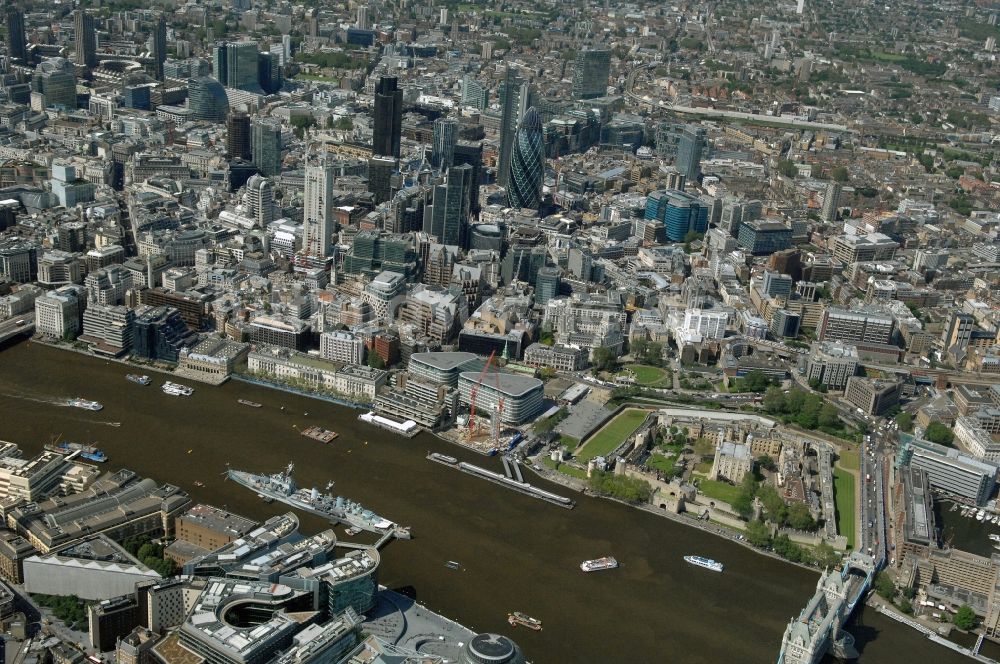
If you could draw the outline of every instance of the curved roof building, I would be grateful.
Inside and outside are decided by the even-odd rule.
[[[543,150],[543,136],[541,119],[535,108],[531,106],[525,114],[517,130],[512,151],[510,177],[508,183],[508,203],[511,207],[536,209],[540,206],[544,173]]]
[[[459,659],[460,664],[523,664],[525,660],[522,652],[518,645],[507,637],[502,635],[490,633],[480,633],[469,640],[463,649]]]
[[[224,88],[218,80],[206,76],[190,79],[188,83],[189,96],[188,105],[192,118],[194,119],[220,123],[225,121],[228,114],[229,105],[227,96]]]
[[[476,388],[476,413],[492,413],[503,400],[503,409],[500,419],[506,425],[519,425],[532,419],[540,413],[543,407],[543,382],[533,377],[500,372],[489,372],[479,385],[480,372],[472,371],[464,371],[459,374],[458,388],[460,401],[467,405],[471,404],[473,388]]]

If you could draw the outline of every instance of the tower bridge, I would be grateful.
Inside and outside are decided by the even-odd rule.
[[[798,617],[791,620],[784,634],[777,664],[818,664],[828,652],[837,657],[847,659],[856,658],[858,654],[854,647],[854,638],[844,628],[856,606],[871,586],[873,576],[877,569],[871,557],[855,552],[845,559],[842,571],[825,571],[820,577],[815,592]]]

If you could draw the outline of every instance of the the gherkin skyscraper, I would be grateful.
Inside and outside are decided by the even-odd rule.
[[[508,191],[508,203],[511,207],[536,209],[540,206],[544,173],[543,152],[543,135],[541,119],[535,108],[531,107],[524,115],[515,135],[511,160],[510,175],[507,187]]]

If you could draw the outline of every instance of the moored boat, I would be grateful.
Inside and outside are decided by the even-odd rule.
[[[161,388],[164,393],[174,396],[190,396],[194,390],[190,387],[168,381],[166,381]]]
[[[150,384],[152,379],[147,375],[127,374],[126,378],[130,381],[137,384],[145,386]]]
[[[580,566],[582,571],[589,572],[614,569],[618,567],[620,563],[613,557],[609,556],[596,559],[583,561]]]
[[[508,614],[508,623],[512,626],[520,625],[539,632],[542,628],[542,622],[539,620],[517,611]]]
[[[45,445],[45,449],[56,453],[68,455],[74,453],[79,453],[79,457],[86,460],[101,463],[107,462],[108,458],[104,452],[94,446],[68,442],[60,442],[60,443],[49,445]]]
[[[255,408],[260,408],[263,406],[260,403],[244,399],[238,399],[238,403]]]
[[[724,568],[723,564],[712,559],[699,556],[689,555],[691,556],[684,556],[684,560],[694,565],[718,572],[722,572]]]

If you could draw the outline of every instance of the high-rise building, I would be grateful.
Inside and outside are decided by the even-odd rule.
[[[150,49],[154,67],[154,77],[158,80],[163,80],[164,76],[164,63],[167,57],[167,32],[165,18],[161,15],[156,20],[153,25],[150,40]]]
[[[688,182],[696,182],[701,172],[700,166],[702,151],[705,140],[706,133],[704,128],[689,125],[679,134],[675,167],[679,173],[685,176]]]
[[[373,156],[368,163],[368,191],[372,193],[377,204],[389,200],[392,196],[392,176],[396,171],[397,163],[394,158],[386,156]]]
[[[835,221],[837,217],[837,213],[842,187],[840,183],[832,180],[828,185],[825,194],[821,211],[821,220],[829,222]]]
[[[255,220],[258,226],[265,227],[274,220],[274,204],[273,187],[268,178],[257,175],[253,175],[247,180],[244,202],[248,210],[249,215]]]
[[[76,83],[76,78],[73,65],[68,60],[61,58],[49,58],[40,63],[36,69],[32,82],[32,90],[43,93],[45,105],[73,109],[77,108]]]
[[[504,84],[501,91],[501,100],[500,147],[498,162],[497,183],[502,186],[507,186],[510,174],[512,153],[515,136],[517,118],[522,116],[517,114],[520,80],[508,65],[506,69]]]
[[[793,281],[790,276],[767,270],[764,274],[761,284],[761,291],[768,297],[781,297],[786,298],[790,296],[792,289]]]
[[[480,83],[473,77],[467,75],[463,77],[461,87],[462,92],[461,101],[462,105],[472,107],[479,110],[483,110],[488,106],[489,96],[487,88]]]
[[[857,310],[847,310],[831,308],[825,310],[817,330],[819,341],[841,341],[857,343],[869,343],[888,344],[892,342],[895,326],[895,322],[892,316],[875,311]]]
[[[247,41],[219,44],[214,47],[213,54],[213,74],[223,86],[233,88],[255,90],[259,88],[258,63],[259,48],[256,42]]]
[[[540,207],[544,174],[542,125],[540,117],[535,108],[531,107],[524,116],[517,130],[513,146],[508,184],[508,202],[511,207],[536,209]]]
[[[366,5],[359,5],[357,8],[357,16],[355,26],[362,30],[370,30],[372,26],[370,15],[370,8]]]
[[[473,214],[478,214],[480,210],[479,189],[483,167],[482,152],[482,143],[458,142],[455,146],[453,154],[453,165],[467,164],[472,167],[473,171],[472,180],[473,184],[470,199],[470,209]]]
[[[546,266],[539,268],[536,278],[535,287],[535,303],[539,305],[544,305],[550,300],[558,296],[560,287],[560,268],[551,266]]]
[[[671,190],[651,192],[648,198],[644,218],[648,220],[657,220],[663,222],[667,240],[673,242],[683,242],[688,232],[705,233],[708,229],[708,209],[699,198],[681,191]]]
[[[440,245],[463,246],[465,231],[470,212],[471,198],[471,191],[473,187],[473,168],[468,165],[458,165],[447,170],[445,182],[434,187],[432,205],[426,208],[424,231],[436,237]]]
[[[330,253],[331,237],[334,227],[332,208],[335,175],[333,169],[324,159],[319,164],[307,166],[305,173],[303,212],[304,229],[303,236],[303,250],[307,255],[323,259]]]
[[[276,93],[281,89],[283,79],[281,65],[281,55],[269,52],[265,53],[261,52],[258,56],[258,84],[265,94],[272,94]]]
[[[74,11],[74,26],[75,54],[74,63],[89,68],[96,67],[97,62],[96,52],[97,48],[95,22],[94,17],[88,14],[81,8]]]
[[[584,49],[577,52],[575,62],[572,89],[573,99],[588,99],[606,96],[610,71],[610,64],[611,52],[606,49]]]
[[[975,326],[975,318],[967,313],[953,312],[942,336],[946,353],[959,361],[964,360]]]
[[[253,123],[252,128],[252,159],[259,172],[266,176],[274,176],[279,174],[281,169],[281,127],[270,122],[261,120]]]
[[[227,119],[226,152],[230,159],[237,158],[249,161],[252,155],[251,150],[251,138],[250,119],[248,114],[240,110],[231,114]]]
[[[373,154],[379,156],[388,156],[398,158],[400,153],[402,106],[402,91],[398,86],[396,77],[381,77],[375,91],[374,123],[373,130]]]
[[[24,13],[18,7],[9,7],[6,12],[6,24],[8,32],[8,51],[12,59],[23,62],[27,62],[27,53],[26,36],[24,22]]]
[[[435,121],[433,127],[433,142],[431,158],[431,165],[444,172],[454,164],[454,156],[458,135],[458,121],[453,118],[444,117]]]
[[[198,77],[188,81],[188,108],[193,119],[202,120],[219,123],[225,122],[229,108],[228,100],[224,89],[220,82],[210,77]]]

